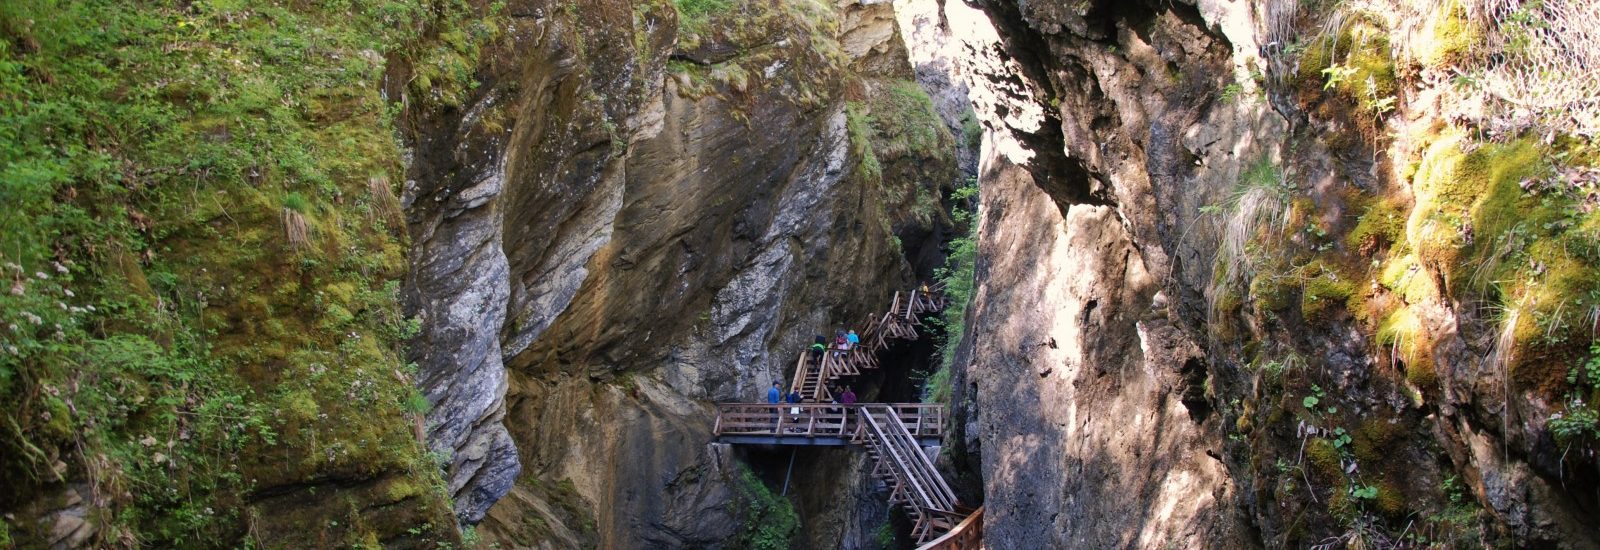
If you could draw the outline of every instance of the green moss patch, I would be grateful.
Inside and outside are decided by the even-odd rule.
[[[1362,140],[1372,144],[1381,138],[1381,119],[1397,108],[1399,90],[1388,30],[1378,17],[1363,13],[1355,13],[1343,18],[1343,26],[1333,32],[1316,36],[1304,44],[1294,79],[1294,86],[1298,102],[1308,111],[1325,120],[1344,120],[1354,124]],[[1333,148],[1342,149],[1354,144],[1352,137],[1341,132],[1322,137]]]
[[[1349,300],[1355,292],[1355,286],[1348,276],[1341,275],[1339,271],[1326,264],[1319,262],[1310,265],[1303,270],[1304,282],[1302,287],[1300,308],[1303,316],[1309,320],[1327,318],[1333,313],[1345,310]]]
[[[369,538],[356,524],[372,525],[386,541],[400,516],[447,527],[452,522],[440,484],[436,467],[412,434],[413,419],[400,405],[412,392],[399,348],[411,325],[398,311],[398,283],[405,270],[404,238],[392,214],[393,189],[369,183],[395,181],[402,165],[391,108],[379,92],[391,59],[414,72],[406,87],[420,104],[448,104],[470,87],[476,49],[494,34],[493,23],[463,2],[385,2],[324,7],[221,2],[161,5],[95,1],[65,4],[25,1],[0,4],[0,124],[9,135],[0,145],[0,330],[7,331],[0,359],[0,475],[0,512],[64,482],[87,482],[108,500],[102,533],[152,546],[244,545],[246,516],[265,512],[264,525],[282,517],[246,504],[268,488],[331,480],[372,480],[339,507],[362,511],[330,528],[328,542]],[[416,541],[448,541],[454,529],[415,535]],[[315,547],[317,540],[284,540],[277,544]]]
[[[1358,219],[1357,225],[1345,236],[1344,243],[1350,249],[1358,252],[1361,256],[1370,257],[1380,250],[1388,248],[1397,243],[1402,243],[1405,233],[1406,211],[1400,204],[1388,199],[1377,199],[1369,202]]]
[[[1504,323],[1514,321],[1510,368],[1521,384],[1559,394],[1564,365],[1581,353],[1594,334],[1590,320],[1600,299],[1600,250],[1595,213],[1582,207],[1582,198],[1558,179],[1551,185],[1553,172],[1547,161],[1552,152],[1529,139],[1471,147],[1459,136],[1446,136],[1429,149],[1414,178],[1419,203],[1407,226],[1408,238],[1421,264],[1441,272],[1452,293],[1468,293],[1497,304],[1502,311],[1516,311],[1518,315],[1504,315]]]
[[[1470,59],[1473,47],[1483,43],[1484,39],[1483,29],[1470,19],[1462,2],[1453,0],[1433,11],[1425,29],[1425,39],[1419,42],[1423,46],[1419,54],[1419,59],[1423,64],[1434,67],[1459,66]]]

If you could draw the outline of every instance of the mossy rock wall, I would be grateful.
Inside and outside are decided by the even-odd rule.
[[[66,544],[99,546],[134,541],[153,546],[430,546],[458,539],[435,461],[418,441],[419,409],[402,346],[415,329],[396,304],[407,253],[397,197],[403,167],[390,105],[379,92],[389,63],[431,64],[450,56],[467,56],[494,28],[463,4],[392,3],[341,8],[229,4],[155,5],[21,2],[0,6],[0,114],[10,132],[0,148],[7,211],[0,239],[9,292],[0,298],[0,318],[10,327],[0,359],[0,399],[8,427],[0,437],[0,503],[11,542],[26,546],[55,543],[50,530],[85,517]],[[446,96],[467,83],[440,75],[431,87]]]

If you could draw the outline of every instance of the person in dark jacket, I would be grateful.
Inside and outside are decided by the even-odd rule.
[[[845,386],[843,392],[839,395],[838,400],[839,404],[844,405],[844,422],[847,426],[854,413],[851,410],[855,408],[851,406],[855,404],[857,399],[856,395],[849,386]]]
[[[802,410],[798,405],[802,402],[802,397],[796,388],[791,388],[790,392],[787,396],[787,402],[792,405],[790,411],[792,422],[799,423]],[[792,427],[789,431],[802,431],[801,429]]]

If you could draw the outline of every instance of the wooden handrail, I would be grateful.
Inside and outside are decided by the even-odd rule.
[[[795,370],[795,374],[789,387],[793,389],[799,388],[803,382],[806,374],[807,366],[807,355],[809,351],[801,351]]]
[[[917,550],[973,550],[981,548],[983,508],[979,507],[948,532],[941,536],[917,548]]]
[[[897,444],[901,445],[908,453],[916,456],[909,465],[920,482],[928,486],[928,492],[935,500],[937,511],[954,512],[957,501],[954,492],[938,474],[933,463],[892,408],[886,408],[888,422],[895,430],[894,436]]]
[[[942,435],[939,424],[932,423],[932,418],[942,418],[942,406],[923,404],[883,404],[785,403],[776,404],[760,403],[723,403],[717,405],[717,416],[714,422],[713,434],[717,436],[730,435],[770,435],[822,437],[850,437],[857,427],[851,419],[852,412],[868,407],[887,407],[916,412],[904,415],[907,420],[922,426],[915,437],[928,438],[937,438]],[[795,416],[791,411],[796,408],[800,409],[800,418],[837,423],[812,432],[782,432],[778,430],[780,424],[785,428],[794,428],[790,423]]]
[[[924,486],[915,479],[908,464],[908,458],[904,456],[905,450],[892,442],[882,425],[878,423],[871,409],[863,409],[860,416],[874,438],[869,438],[880,455],[889,459],[890,471],[900,485],[917,498],[916,507],[923,509],[935,509],[937,505]],[[893,412],[885,410],[891,416]]]
[[[867,405],[861,409],[855,439],[867,443],[875,456],[873,474],[892,482],[890,488],[890,502],[905,504],[908,514],[914,521],[912,536],[921,544],[937,534],[957,527],[964,515],[953,492],[938,473],[932,462],[901,418],[897,408],[917,415],[920,423],[924,410],[936,416],[942,409],[911,404],[899,405]],[[961,542],[969,539],[957,538]]]

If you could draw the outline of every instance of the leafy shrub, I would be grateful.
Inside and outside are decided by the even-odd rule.
[[[736,488],[739,496],[737,504],[742,505],[743,528],[739,536],[739,547],[760,550],[785,550],[791,546],[791,541],[799,532],[799,520],[790,501],[772,493],[747,467],[740,464],[736,476]]]
[[[978,225],[976,221],[976,205],[970,211],[962,205],[978,202],[978,188],[975,181],[969,180],[968,184],[951,194],[957,205],[953,216],[958,226],[966,226],[966,234],[951,241],[946,265],[935,270],[935,278],[944,285],[947,305],[941,316],[939,323],[944,329],[940,364],[927,380],[924,390],[924,401],[932,403],[948,403],[950,399],[950,379],[956,350],[964,336],[966,315],[975,287],[975,265],[978,241]]]

